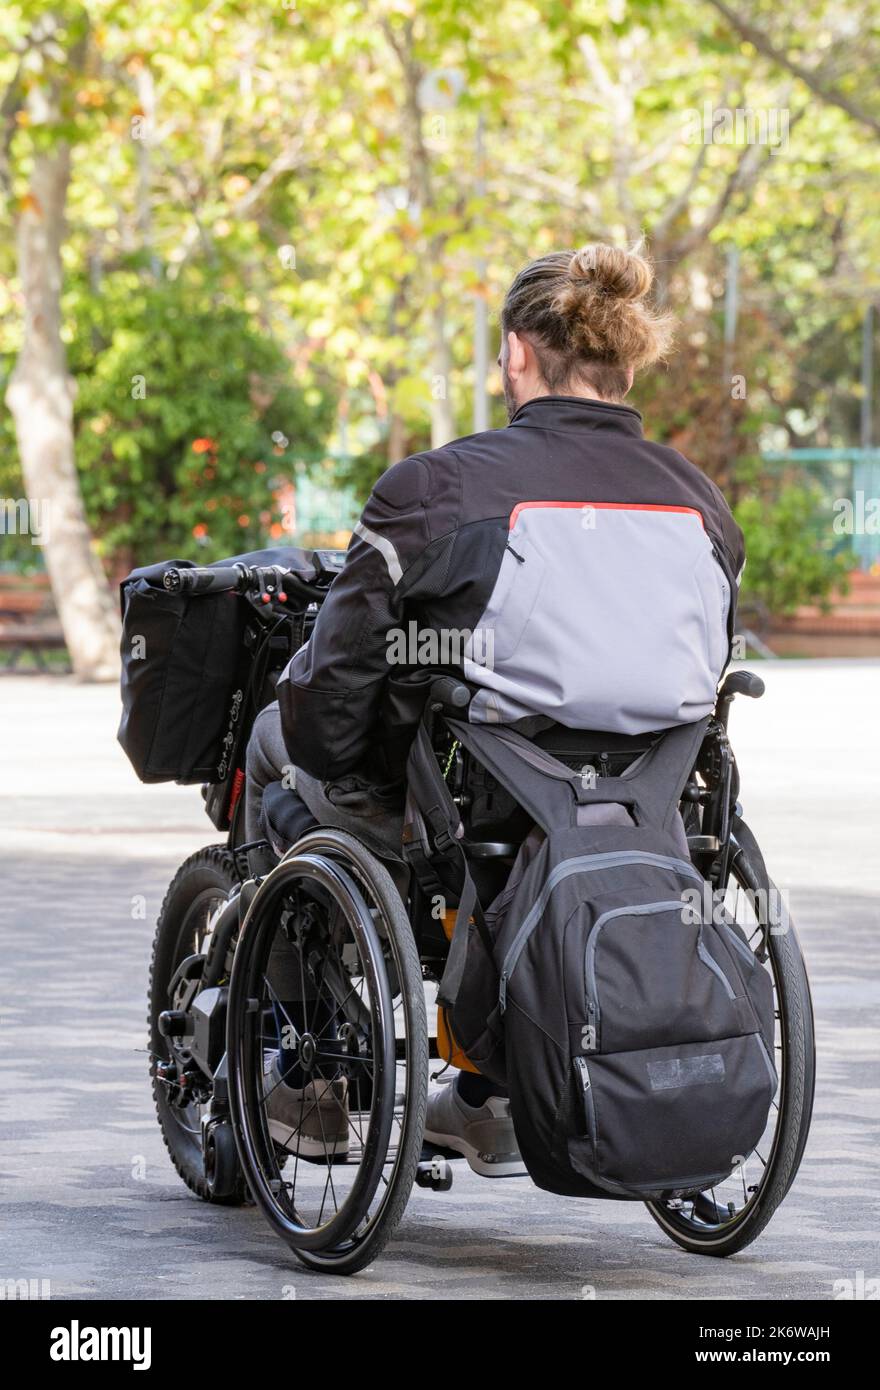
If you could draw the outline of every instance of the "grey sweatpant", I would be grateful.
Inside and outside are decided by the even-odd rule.
[[[403,817],[375,800],[353,777],[342,777],[330,784],[324,784],[291,763],[282,735],[279,705],[275,701],[259,713],[255,721],[247,751],[245,799],[245,832],[248,843],[261,838],[259,819],[263,790],[269,783],[281,780],[286,774],[288,782],[320,823],[351,831],[379,853],[400,855]]]

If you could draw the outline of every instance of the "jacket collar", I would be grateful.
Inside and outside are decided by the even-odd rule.
[[[548,395],[535,398],[521,405],[510,422],[510,426],[525,426],[576,432],[586,429],[609,429],[639,438],[643,437],[641,414],[632,407],[581,397]]]

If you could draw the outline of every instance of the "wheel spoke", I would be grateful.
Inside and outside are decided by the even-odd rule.
[[[283,1005],[282,1001],[278,997],[268,978],[264,975],[263,980],[271,996],[273,1004],[281,1010],[288,1024],[293,1030],[297,1043],[299,1042],[300,1034]]]

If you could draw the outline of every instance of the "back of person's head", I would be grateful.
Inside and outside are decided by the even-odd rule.
[[[573,251],[552,253],[531,262],[518,273],[505,298],[501,318],[503,336],[513,332],[531,344],[542,378],[551,394],[590,387],[608,400],[622,400],[632,383],[632,373],[664,357],[671,343],[674,325],[673,315],[654,310],[645,302],[653,281],[653,270],[644,256],[597,242]]]

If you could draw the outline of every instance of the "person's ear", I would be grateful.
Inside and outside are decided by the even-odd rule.
[[[506,343],[507,349],[507,373],[512,380],[516,380],[523,375],[527,367],[527,344],[515,332],[511,331],[507,335]]]
[[[625,396],[632,387],[634,379],[634,370],[631,366],[626,369],[627,385],[624,394]]]

